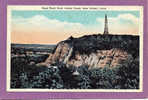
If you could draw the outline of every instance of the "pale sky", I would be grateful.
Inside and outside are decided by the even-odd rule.
[[[93,34],[102,34],[104,30],[104,17],[106,13],[108,17],[108,23],[109,33],[112,34],[121,34],[138,35],[139,29],[139,11],[18,11],[14,10],[16,11],[12,11],[12,15],[11,30],[12,28],[11,35],[11,41],[12,43],[33,44],[55,44],[61,41],[66,39],[72,35],[74,37],[79,37],[84,35]]]

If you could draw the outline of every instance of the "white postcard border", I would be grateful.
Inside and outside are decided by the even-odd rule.
[[[38,5],[26,6],[22,5],[16,6],[8,5],[7,8],[7,64],[6,68],[7,67],[6,86],[6,90],[9,92],[143,92],[143,6],[106,6],[74,6],[76,5],[70,6],[61,6],[55,5],[56,6],[42,5],[43,6]],[[11,11],[14,10],[34,10],[32,11],[39,10],[61,10],[56,8],[63,7],[62,11],[63,10],[85,10],[82,8],[92,8],[90,9],[84,9],[87,10],[91,11],[100,10],[98,11],[105,10],[112,10],[119,11],[117,10],[128,11],[140,11],[140,22],[139,26],[140,46],[140,73],[139,89],[106,89],[11,89],[10,86],[10,79],[11,73],[10,75],[11,67],[11,53],[10,55],[11,47]],[[66,9],[66,7],[70,7],[74,9]],[[82,9],[77,9],[80,8]],[[49,9],[46,9],[47,8]],[[55,8],[57,9],[54,9]],[[96,8],[98,9],[95,9]]]

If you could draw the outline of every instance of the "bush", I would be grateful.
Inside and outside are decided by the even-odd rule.
[[[41,66],[31,65],[28,63],[28,59],[24,57],[17,57],[11,59],[11,88],[40,88],[59,89],[138,89],[139,87],[139,62],[138,57],[134,59],[127,59],[127,61],[122,61],[120,66],[117,66],[113,68],[112,69],[108,67],[102,68],[89,69],[89,67],[84,65],[79,67],[71,66],[67,66],[61,62],[57,62],[53,64],[48,68],[45,66]],[[77,75],[73,74],[76,70],[79,74]]]

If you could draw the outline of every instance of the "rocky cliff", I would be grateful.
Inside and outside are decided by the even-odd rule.
[[[138,36],[124,35],[87,35],[89,36],[85,36],[78,38],[74,38],[70,37],[70,38],[57,44],[56,48],[55,49],[52,54],[50,54],[48,58],[44,63],[45,64],[48,66],[51,64],[58,62],[62,62],[66,64],[67,66],[72,65],[78,67],[84,65],[89,66],[89,68],[104,67],[108,67],[112,68],[118,66],[124,62],[124,61],[131,60],[135,59],[139,57],[139,38]]]

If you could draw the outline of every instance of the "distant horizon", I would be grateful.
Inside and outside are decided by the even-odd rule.
[[[35,44],[31,43],[27,43],[30,45],[56,45],[60,42],[65,40],[62,40],[57,43],[55,44],[46,43],[48,44],[41,43],[37,43]],[[22,44],[26,45],[28,44],[26,43],[12,43],[11,41],[11,44],[20,44],[24,45]],[[111,35],[119,35],[117,36],[122,35],[128,35],[126,34],[108,34]],[[134,36],[140,36],[138,35],[131,35]],[[90,34],[92,35],[96,35],[98,34]],[[79,37],[73,37],[76,38],[81,38]],[[104,34],[100,34],[98,35],[103,35]],[[84,36],[86,36],[85,34]],[[83,37],[82,35],[81,37]],[[130,36],[130,35],[129,34],[129,36]],[[67,39],[68,39],[68,38],[67,37]]]
[[[15,44],[28,45],[58,45],[56,44],[38,44],[40,43],[35,44],[31,44],[19,43],[12,43],[10,44]]]

